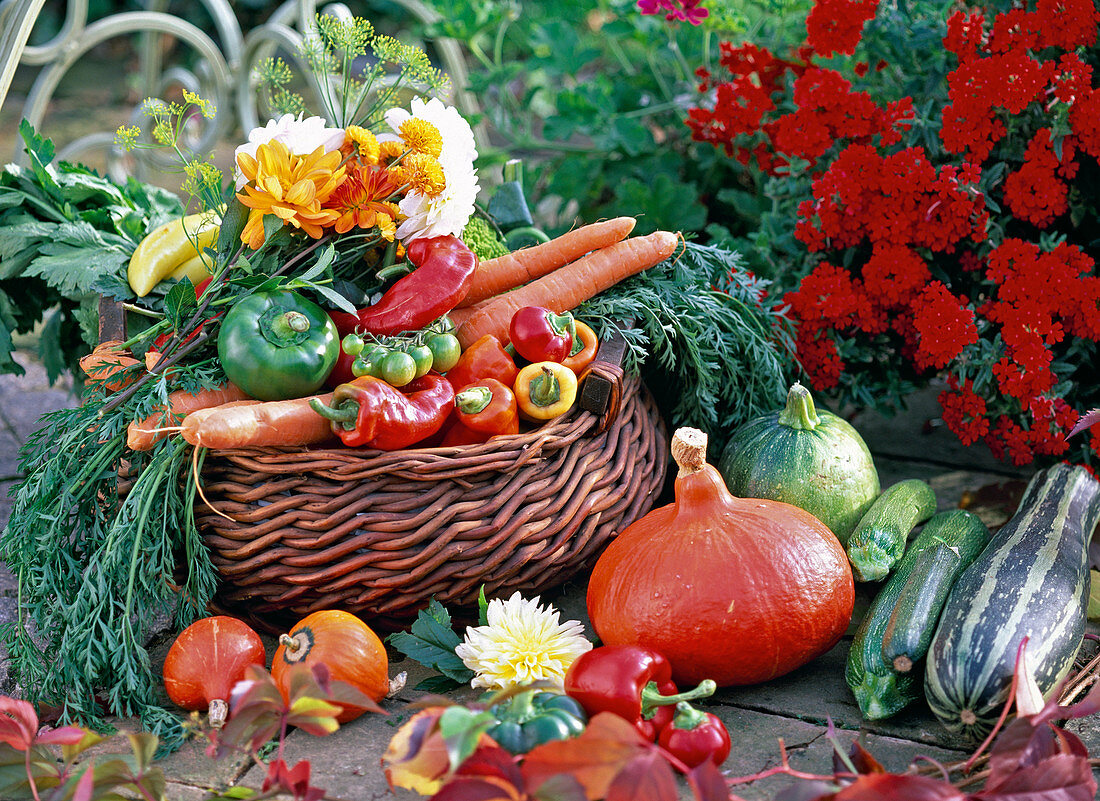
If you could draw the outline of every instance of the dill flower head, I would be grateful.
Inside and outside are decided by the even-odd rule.
[[[467,628],[464,641],[456,647],[455,653],[476,675],[470,684],[475,688],[500,689],[541,680],[550,682],[560,688],[567,670],[579,656],[592,648],[592,643],[584,637],[582,624],[578,621],[559,622],[559,612],[551,607],[540,607],[538,596],[527,601],[517,592],[505,601],[497,599],[489,602],[486,615],[487,625]]]
[[[296,156],[281,141],[273,140],[258,146],[255,159],[245,153],[238,154],[237,165],[248,185],[236,197],[252,210],[241,237],[254,251],[264,242],[263,216],[273,214],[314,238],[322,236],[322,227],[332,225],[339,216],[339,212],[322,206],[347,177],[345,167],[340,165],[341,157],[339,149],[326,153],[321,145],[308,155]]]

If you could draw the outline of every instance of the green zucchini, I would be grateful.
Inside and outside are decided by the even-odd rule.
[[[951,589],[928,653],[925,677],[925,695],[935,715],[950,730],[978,740],[992,729],[1008,697],[1020,643],[1027,637],[1027,663],[1044,695],[1069,673],[1083,638],[1089,592],[1088,543],[1100,517],[1100,483],[1083,468],[1059,464],[1035,475],[1029,484],[1017,511]]]
[[[885,627],[882,645],[882,658],[898,673],[906,673],[926,655],[935,631],[935,626],[951,588],[963,570],[970,565],[989,542],[990,531],[978,516],[963,510],[952,510],[937,514],[927,523],[915,542],[914,564],[898,595]]]
[[[892,485],[879,496],[859,521],[847,544],[847,553],[852,566],[855,579],[859,581],[877,581],[885,578],[903,556],[908,536],[915,526],[929,519],[935,513],[936,503],[934,492],[928,484],[918,479],[908,479]]]
[[[898,670],[893,659],[885,656],[887,642],[922,642],[926,651],[947,592],[920,594],[915,589],[929,586],[948,587],[989,541],[989,531],[978,517],[968,512],[956,510],[935,515],[912,542],[893,574],[872,602],[853,639],[846,663],[845,679],[866,719],[888,718],[921,696],[920,677],[906,664],[904,670]],[[906,652],[914,663],[923,655],[918,646]]]

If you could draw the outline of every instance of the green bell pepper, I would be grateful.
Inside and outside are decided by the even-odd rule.
[[[227,377],[250,397],[261,400],[281,400],[308,396],[320,388],[339,355],[339,334],[328,314],[315,303],[289,290],[256,291],[236,303],[223,318],[218,338],[218,355]]]
[[[587,724],[587,717],[580,704],[568,696],[551,692],[528,691],[519,694],[506,701],[488,708],[497,721],[486,732],[503,748],[513,754],[526,753],[536,746],[553,741],[569,739],[580,734]]]

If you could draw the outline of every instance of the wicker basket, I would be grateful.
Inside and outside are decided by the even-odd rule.
[[[482,445],[383,452],[370,449],[209,451],[202,469],[206,499],[195,510],[221,579],[220,606],[268,622],[325,608],[343,608],[383,628],[405,624],[433,596],[446,605],[474,605],[479,587],[496,596],[518,590],[530,595],[556,586],[593,561],[609,539],[650,509],[662,487],[667,459],[666,432],[650,394],[636,378],[623,378],[620,370],[616,379],[619,395],[603,417],[579,409],[525,434],[496,438]]]

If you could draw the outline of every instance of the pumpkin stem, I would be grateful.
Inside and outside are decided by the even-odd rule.
[[[227,702],[222,699],[214,699],[209,703],[208,710],[208,721],[211,727],[216,729],[220,729],[224,726],[229,710]]]
[[[280,635],[279,642],[284,648],[283,659],[290,664],[301,662],[309,654],[313,643],[313,634],[309,628],[302,628],[290,635],[284,633]]]
[[[671,444],[671,451],[674,459],[679,468],[678,477],[682,478],[702,470],[706,465],[707,434],[697,428],[683,427],[675,430]]]
[[[809,391],[798,382],[791,386],[788,394],[785,409],[779,414],[778,423],[797,430],[814,430],[821,421],[816,412],[815,404]]]

